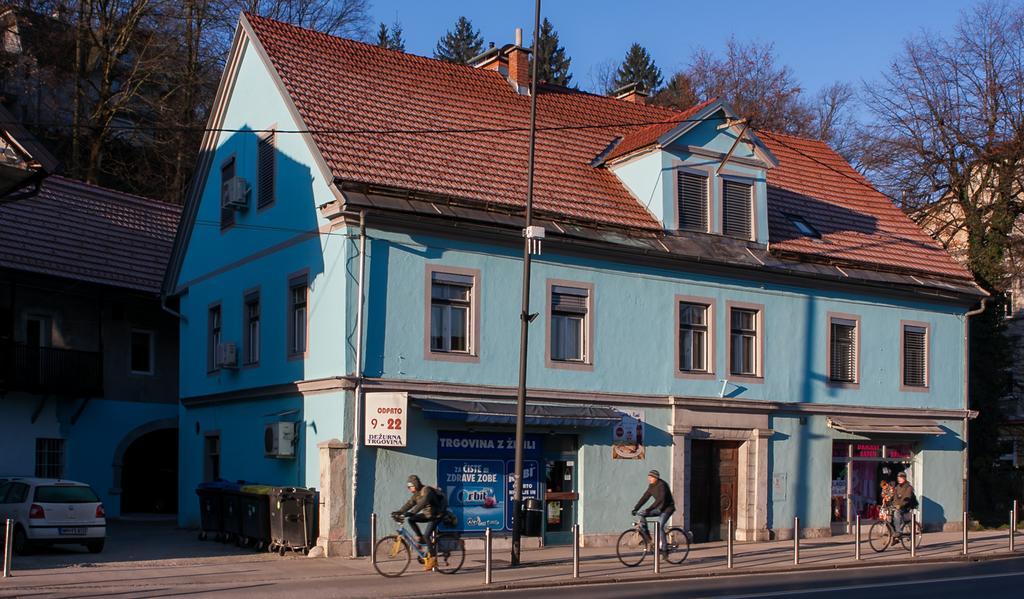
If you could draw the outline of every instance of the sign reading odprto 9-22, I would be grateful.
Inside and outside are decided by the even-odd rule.
[[[364,394],[364,444],[368,446],[391,447],[407,447],[407,431],[408,397],[406,393],[372,392]]]
[[[438,436],[437,484],[447,495],[450,508],[458,518],[457,530],[468,532],[481,532],[490,527],[494,531],[511,531],[513,523],[511,500],[513,496],[515,440],[513,434],[451,431],[439,431]],[[542,438],[538,435],[526,435],[524,442],[523,499],[540,498],[540,451]]]

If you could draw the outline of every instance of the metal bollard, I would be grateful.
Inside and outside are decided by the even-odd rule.
[[[918,542],[918,518],[919,512],[916,510],[911,510],[911,557],[916,557],[916,550]]]
[[[572,576],[575,580],[579,578],[580,562],[580,531],[579,524],[574,524],[572,528],[573,544],[573,569]]]
[[[1017,532],[1018,516],[1019,518],[1018,507],[1018,502],[1015,498],[1013,501],[1013,517],[1011,527],[1012,530],[1015,534]]]
[[[727,568],[733,568],[733,523],[730,517],[727,522]]]
[[[6,578],[11,576],[11,563],[13,551],[13,545],[14,523],[12,519],[8,519],[5,521],[4,534],[3,570],[3,577]]]
[[[854,532],[855,542],[855,561],[861,561],[861,532],[860,515],[858,514],[855,519],[855,528]]]
[[[800,532],[799,517],[794,517],[794,536],[793,543],[794,561],[794,565],[799,565],[800,559],[800,542],[799,544]]]
[[[967,556],[968,554],[968,529],[969,525],[968,514],[967,511],[963,512],[962,541],[962,555]]]
[[[371,563],[375,563],[376,561],[377,531],[377,521],[378,517],[375,512],[371,513],[370,520],[371,535],[370,544],[370,555]]]
[[[656,520],[655,523],[654,547],[655,551],[654,560],[654,574],[660,574],[661,570],[661,524],[660,520]]]
[[[1013,521],[1014,513],[1011,509],[1009,516],[1011,521],[1010,526],[1008,533],[1009,545],[1008,547],[1010,552],[1015,552],[1014,525]]]
[[[492,530],[488,526],[485,530],[485,576],[485,585],[490,585],[492,582]]]

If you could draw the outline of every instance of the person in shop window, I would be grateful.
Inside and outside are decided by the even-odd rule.
[[[443,500],[438,490],[434,488],[423,484],[417,475],[410,475],[407,480],[407,488],[412,496],[400,509],[392,513],[392,517],[398,520],[403,517],[407,520],[415,535],[418,543],[427,545],[427,557],[424,563],[424,571],[431,571],[436,565],[436,548],[433,542],[433,533],[444,514],[442,507]],[[425,531],[420,530],[419,523],[427,523]]]
[[[918,501],[912,486],[907,480],[907,475],[903,472],[897,473],[897,483],[893,491],[892,504],[894,508],[894,527],[897,532],[901,532],[904,522],[911,522],[910,512],[918,506]]]
[[[675,510],[674,500],[668,484],[660,478],[659,470],[651,470],[648,474],[649,485],[631,512],[634,516],[639,514],[643,517],[659,517],[661,523],[660,532],[660,543],[663,552],[668,552],[665,535],[665,530],[668,522]],[[653,497],[654,501],[649,508],[641,510],[644,504]]]

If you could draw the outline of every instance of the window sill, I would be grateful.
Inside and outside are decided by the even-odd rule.
[[[592,363],[583,361],[573,361],[548,359],[546,362],[546,367],[555,369],[559,369],[583,371],[593,371],[594,367]]]
[[[695,380],[716,380],[717,376],[715,372],[697,371],[684,371],[676,369],[675,374],[676,378]]]
[[[471,353],[448,352],[428,350],[424,355],[425,360],[454,362],[459,363],[479,363],[480,360],[479,355]]]
[[[929,386],[910,386],[901,384],[899,391],[902,392],[925,393],[931,392]]]
[[[859,389],[860,387],[859,382],[853,381],[842,381],[828,380],[827,383],[828,387],[832,388],[843,389]]]
[[[764,377],[757,375],[744,375],[730,374],[726,380],[731,383],[736,382],[742,382],[754,384],[764,384]]]
[[[300,360],[304,360],[308,355],[308,351],[303,353],[294,353],[296,354],[290,353],[288,354],[287,359],[290,361]]]

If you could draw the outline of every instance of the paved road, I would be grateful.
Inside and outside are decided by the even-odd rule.
[[[559,599],[582,597],[589,599],[608,599],[624,597],[642,597],[649,599],[664,597],[685,598],[749,599],[778,597],[846,599],[897,596],[901,599],[928,599],[972,597],[976,599],[989,599],[1024,596],[1024,556],[1014,558],[977,562],[879,567],[852,570],[799,572],[774,575],[730,576],[684,580],[584,585],[557,588]],[[502,599],[506,597],[538,597],[538,589],[466,594],[460,597]]]

